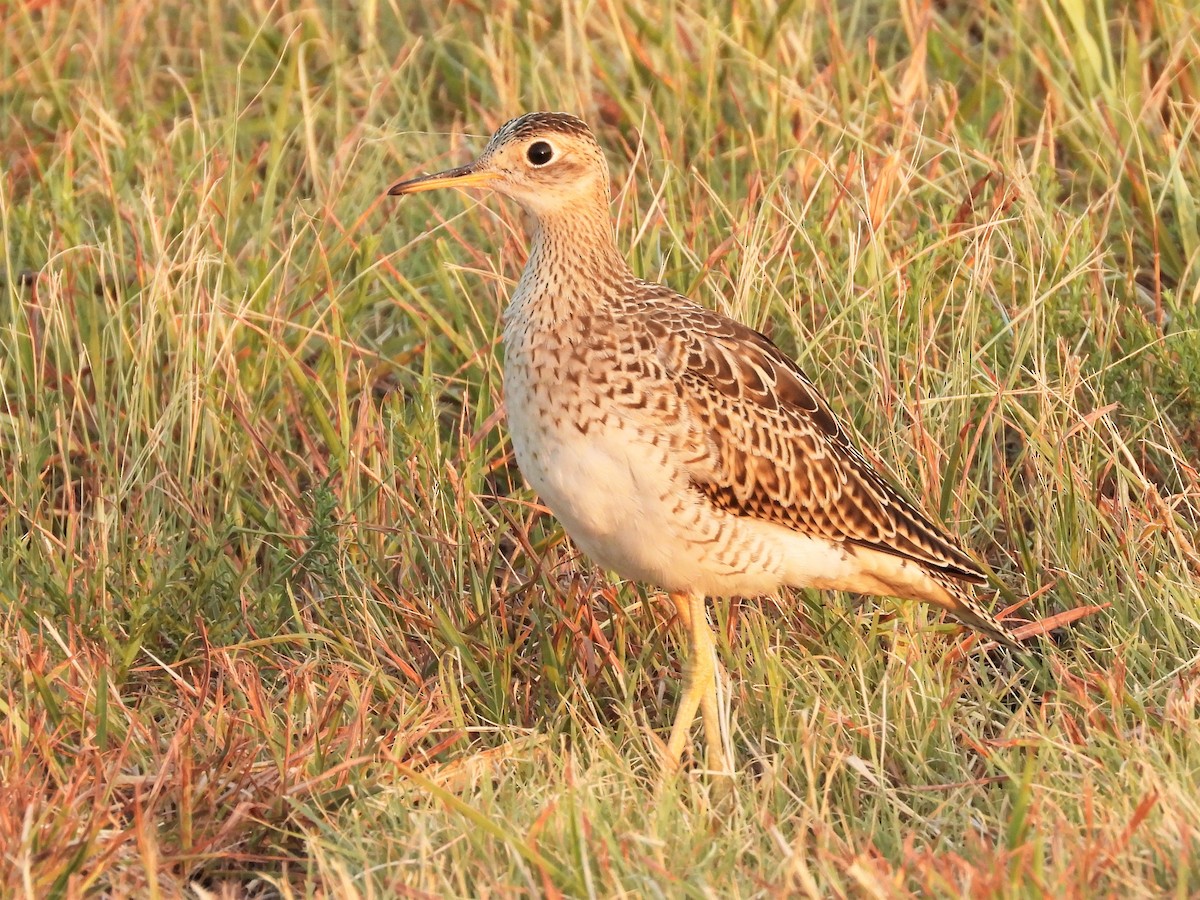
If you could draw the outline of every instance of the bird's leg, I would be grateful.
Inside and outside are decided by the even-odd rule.
[[[714,637],[707,620],[703,597],[695,597],[692,613],[692,630],[699,633],[693,637],[693,652],[707,656],[710,661],[710,673],[706,681],[705,690],[701,697],[700,708],[704,726],[706,746],[706,767],[711,773],[729,774],[726,751],[728,730],[727,721],[721,714],[720,693],[723,686],[723,668],[718,658]]]
[[[706,661],[699,659],[694,637],[692,596],[687,593],[671,593],[670,597],[676,607],[679,619],[687,636],[689,650],[683,673],[684,686],[667,746],[666,769],[673,771],[679,768],[684,746],[688,738],[690,726],[701,703],[701,696],[705,691],[707,681],[711,680],[711,672],[705,671],[710,665],[711,653]]]
[[[710,771],[727,772],[724,735],[717,689],[720,676],[713,635],[707,621],[703,596],[687,593],[672,593],[671,597],[688,637],[689,654],[684,671],[684,688],[667,747],[667,764],[673,770],[679,766],[684,746],[697,711],[702,713],[707,749],[707,766]]]

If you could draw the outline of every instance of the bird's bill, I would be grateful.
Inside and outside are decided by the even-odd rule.
[[[495,172],[474,169],[473,165],[465,165],[457,168],[396,183],[388,189],[388,195],[402,195],[448,187],[484,187],[497,177]]]

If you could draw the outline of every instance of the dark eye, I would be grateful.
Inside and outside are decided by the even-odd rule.
[[[541,166],[550,162],[554,155],[554,151],[551,145],[545,141],[536,141],[527,148],[527,157],[530,163],[536,166]]]

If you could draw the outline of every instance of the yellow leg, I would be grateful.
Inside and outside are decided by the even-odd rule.
[[[667,767],[671,770],[678,768],[689,733],[691,724],[698,710],[703,716],[707,754],[707,767],[710,771],[728,773],[725,746],[726,742],[718,696],[718,686],[721,678],[713,636],[707,621],[703,596],[680,593],[671,596],[688,637],[689,654],[684,671],[684,688],[667,746]]]

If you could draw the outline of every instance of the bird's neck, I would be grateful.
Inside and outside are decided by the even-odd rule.
[[[512,299],[510,314],[534,317],[542,324],[551,325],[591,314],[618,297],[622,289],[634,275],[616,246],[612,224],[605,207],[602,215],[582,215],[576,209],[563,216],[538,217],[532,233],[530,255]]]

